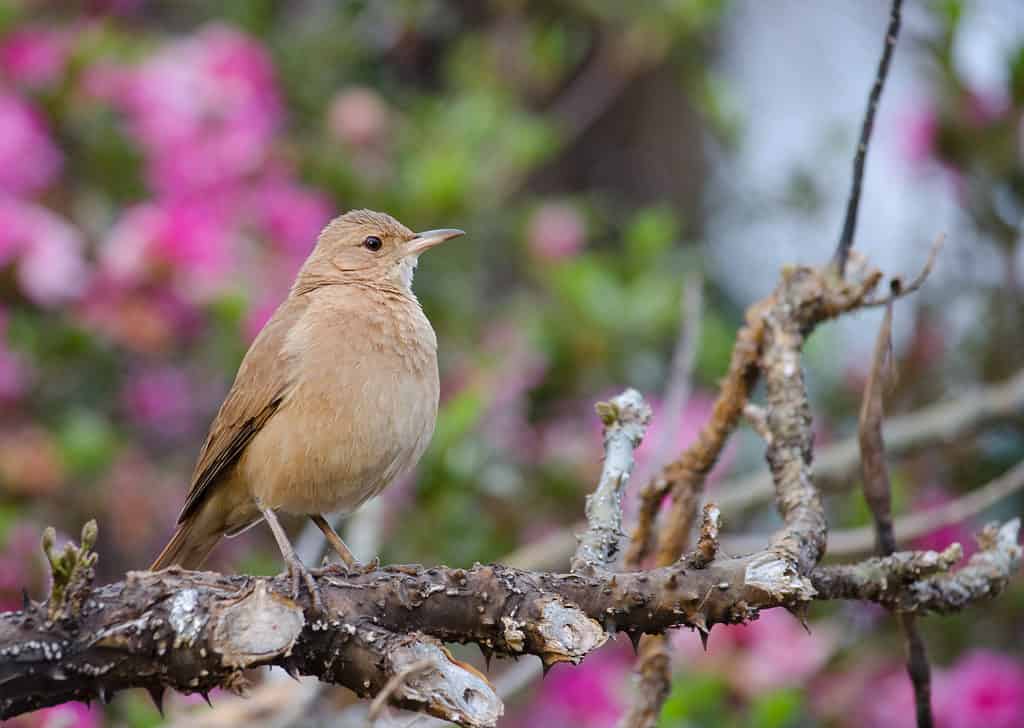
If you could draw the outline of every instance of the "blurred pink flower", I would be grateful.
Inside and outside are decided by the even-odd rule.
[[[907,113],[902,123],[903,131],[903,153],[907,161],[913,165],[921,165],[934,160],[935,148],[938,130],[938,116],[935,109],[928,105],[913,109]]]
[[[1024,725],[1024,664],[1019,660],[987,650],[978,649],[966,654],[950,669],[936,686],[934,704],[938,727],[943,728],[1018,728]]]
[[[128,209],[110,232],[100,251],[101,270],[113,281],[123,285],[136,285],[168,269],[182,291],[197,299],[203,298],[222,283],[230,267],[236,242],[234,224],[228,211],[213,201],[183,200],[169,202],[147,202]]]
[[[547,203],[540,206],[533,214],[529,222],[526,237],[530,251],[537,257],[548,261],[552,261],[574,256],[582,250],[586,243],[586,225],[583,217],[574,205],[563,203]]]
[[[386,103],[376,91],[362,87],[352,87],[341,91],[335,96],[329,106],[327,122],[330,133],[339,142],[354,147],[377,146],[384,142],[391,128],[390,111]]]
[[[264,234],[278,247],[298,260],[304,260],[315,244],[319,233],[331,218],[334,208],[329,198],[324,193],[304,186],[284,175],[272,174],[256,183],[249,207],[257,217],[259,226]]]
[[[961,522],[943,526],[913,540],[913,548],[941,551],[954,542],[959,542],[964,550],[965,558],[976,552],[977,543],[973,533],[967,524]],[[955,498],[948,491],[940,486],[931,486],[915,494],[911,508],[916,512],[927,511],[944,505]]]
[[[629,693],[629,676],[633,659],[627,638],[623,637],[591,654],[578,666],[555,666],[540,686],[538,695],[531,703],[523,720],[523,725],[568,726],[585,726],[595,728],[616,725],[626,706]]]
[[[865,693],[855,705],[856,718],[849,724],[862,728],[913,728],[917,726],[914,697],[912,687],[904,667],[901,665],[887,670],[879,677],[867,684]],[[933,671],[933,697],[938,686],[939,675],[937,671]]]
[[[5,342],[0,341],[0,403],[9,403],[18,399],[25,392],[30,377],[22,359],[15,353],[8,349]]]
[[[49,186],[59,174],[62,163],[61,154],[49,136],[45,121],[28,102],[13,93],[0,91],[0,193],[22,196],[37,192]]]
[[[147,154],[150,184],[159,193],[173,197],[219,192],[227,194],[233,184],[258,171],[268,156],[273,135],[280,125],[282,110],[269,54],[256,40],[229,26],[209,25],[193,35],[168,45],[134,69],[99,68],[84,81],[86,90],[113,103],[128,116],[130,128]]]
[[[39,710],[17,718],[9,723],[10,728],[99,728],[103,723],[103,712],[99,706],[89,706],[80,702],[68,702],[57,706]]]
[[[83,242],[77,229],[51,211],[33,203],[0,196],[0,266],[17,259],[17,279],[23,294],[39,305],[52,306],[77,298],[86,287],[89,276],[83,257]]]
[[[5,37],[0,44],[0,72],[8,80],[14,83],[32,86],[43,86],[53,83],[63,74],[69,56],[71,36],[66,32],[50,28],[29,26],[19,28]]]
[[[122,400],[128,414],[134,422],[162,435],[171,437],[180,435],[188,430],[194,414],[193,386],[184,371],[169,366],[142,371],[129,378],[122,393]]]
[[[175,291],[164,286],[143,286],[132,288],[108,275],[100,275],[95,278],[93,285],[77,310],[78,316],[94,330],[132,351],[152,355],[167,355],[175,343],[191,338],[201,331],[204,321],[201,310],[193,303],[187,301]]]
[[[654,467],[660,467],[663,463],[653,461],[660,449],[665,448],[668,458],[674,458],[693,443],[709,418],[714,404],[714,397],[706,392],[694,391],[690,396],[681,414],[663,411],[664,404],[662,400],[652,397],[648,399],[652,409],[652,418],[642,442],[636,451],[637,472],[649,472]],[[736,448],[727,446],[712,472],[711,480],[731,467]]]
[[[745,625],[716,626],[709,637],[708,652],[704,654],[699,638],[694,632],[679,629],[672,637],[676,655],[696,667],[713,669],[728,678],[734,690],[748,696],[780,688],[801,685],[819,673],[838,647],[838,636],[835,627],[828,621],[815,621],[809,634],[794,617],[781,608],[761,612],[758,619]]]

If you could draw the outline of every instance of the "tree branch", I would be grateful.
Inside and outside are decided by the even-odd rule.
[[[897,41],[901,23],[902,0],[893,0],[891,8],[890,21],[886,33],[884,45],[875,80],[869,96],[861,131],[860,138],[854,158],[851,189],[843,226],[833,261],[840,277],[844,276],[848,257],[853,244],[859,207],[866,158],[873,128],[874,119],[890,66],[893,52]]]
[[[641,442],[651,417],[651,409],[637,390],[629,389],[608,402],[599,402],[595,408],[604,426],[604,441],[605,459],[598,486],[586,500],[587,531],[580,535],[579,546],[572,562],[572,570],[592,572],[609,568],[616,559],[623,539],[621,498],[634,466],[634,450]]]
[[[449,654],[437,641],[475,642],[510,656],[534,653],[547,663],[579,660],[616,631],[660,633],[671,627],[746,622],[764,608],[792,605],[812,599],[863,599],[909,611],[949,612],[1000,592],[1019,563],[1018,520],[997,529],[990,527],[981,536],[982,548],[960,572],[920,578],[949,568],[959,558],[958,547],[944,552],[906,552],[845,567],[820,567],[809,574],[813,589],[782,569],[775,554],[760,553],[740,558],[716,558],[706,569],[694,570],[683,564],[648,571],[590,576],[528,572],[495,565],[461,569],[396,566],[361,575],[342,575],[331,569],[315,572],[328,614],[317,617],[291,600],[287,577],[263,578],[180,571],[131,572],[125,581],[79,593],[84,607],[77,618],[49,621],[47,604],[32,603],[25,611],[0,614],[0,718],[69,700],[101,698],[128,687],[202,692],[218,686],[240,691],[244,686],[243,669],[271,664],[349,687],[362,697],[374,695],[409,666],[425,659],[434,667],[397,688],[390,701],[467,725],[491,725],[502,707],[484,677]]]
[[[146,687],[158,697],[165,687],[199,693],[217,686],[239,691],[245,669],[269,664],[344,686],[367,698],[389,690],[388,702],[469,726],[493,726],[504,707],[487,678],[446,651],[443,642],[477,643],[483,650],[507,656],[538,655],[544,663],[577,662],[616,633],[660,635],[673,627],[688,626],[706,635],[714,624],[747,622],[763,609],[783,606],[800,614],[813,599],[865,598],[902,611],[950,611],[999,592],[1018,565],[1017,522],[983,533],[981,552],[956,574],[941,573],[955,562],[954,553],[908,552],[845,567],[817,568],[827,538],[821,500],[811,480],[810,414],[799,359],[804,338],[817,324],[858,307],[881,277],[873,270],[851,284],[821,269],[788,269],[775,293],[751,309],[745,335],[734,356],[736,376],[707,428],[700,456],[679,467],[685,477],[702,478],[723,437],[734,427],[757,371],[764,372],[767,396],[768,458],[784,525],[767,548],[742,557],[728,558],[717,551],[718,513],[708,508],[697,552],[659,568],[611,573],[604,566],[614,553],[617,493],[646,416],[637,394],[624,395],[630,403],[605,412],[607,465],[585,535],[580,572],[563,575],[494,565],[462,569],[400,565],[352,575],[333,567],[314,572],[325,605],[323,614],[290,599],[288,580],[172,570],[129,573],[125,581],[94,589],[88,544],[56,560],[50,604],[27,604],[24,611],[0,615],[0,718],[72,699],[104,698],[127,687]]]

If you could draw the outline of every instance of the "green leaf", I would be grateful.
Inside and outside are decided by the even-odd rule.
[[[796,689],[785,689],[771,692],[758,696],[751,705],[749,719],[747,725],[751,728],[788,728],[797,724],[801,716],[804,702],[802,693]]]
[[[673,211],[666,206],[645,208],[636,214],[625,232],[626,253],[630,261],[635,267],[644,268],[644,264],[663,254],[679,239],[680,233],[679,220]]]
[[[73,474],[86,476],[98,474],[108,467],[117,449],[118,444],[117,437],[109,422],[95,411],[80,409],[67,414],[60,426],[57,435],[63,461]]]
[[[726,710],[726,702],[728,695],[728,688],[724,680],[717,676],[692,672],[688,672],[676,677],[673,682],[671,692],[664,705],[658,723],[658,728],[680,728],[694,724],[720,725],[721,717]]]

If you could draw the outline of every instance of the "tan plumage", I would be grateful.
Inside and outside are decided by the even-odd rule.
[[[315,516],[329,511],[352,511],[418,462],[432,435],[438,405],[438,379],[435,335],[410,287],[418,254],[462,231],[444,230],[415,234],[387,215],[361,210],[342,215],[325,228],[288,296],[253,342],[215,419],[197,462],[176,533],[152,566],[154,570],[174,564],[196,569],[223,535],[234,535],[266,516],[288,562],[292,556],[272,515],[275,510]],[[332,532],[327,535],[344,559],[343,545]],[[380,250],[372,250],[374,238],[380,242]]]

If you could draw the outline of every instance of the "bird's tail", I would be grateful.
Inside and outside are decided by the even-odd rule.
[[[220,540],[223,535],[218,531],[208,531],[202,528],[201,519],[194,514],[178,526],[172,537],[150,568],[152,572],[174,565],[191,570],[200,568],[212,550]]]

